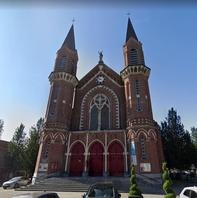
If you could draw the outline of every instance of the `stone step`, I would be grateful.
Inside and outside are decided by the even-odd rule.
[[[85,178],[69,177],[53,177],[55,178],[51,178],[40,180],[40,181],[33,185],[29,185],[28,187],[24,188],[17,189],[17,190],[32,191],[41,191],[45,190],[46,191],[67,192],[86,192],[89,186],[94,183],[99,182],[108,181],[113,182],[115,187],[117,188],[119,192],[128,192],[130,184],[129,178],[127,177],[105,177],[107,178],[99,177],[89,177]],[[162,192],[160,184],[156,183],[156,181],[152,180],[149,182],[148,178],[138,177],[137,178],[137,182],[139,187],[143,193],[156,193],[154,192],[160,193]]]

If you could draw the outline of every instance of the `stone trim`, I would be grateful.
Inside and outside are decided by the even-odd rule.
[[[52,72],[49,76],[49,80],[51,84],[54,80],[55,81],[63,80],[63,81],[71,83],[74,87],[76,87],[78,83],[78,79],[74,76],[68,73],[64,72]]]
[[[137,130],[130,129],[127,134],[127,138],[130,139],[134,139],[135,141],[139,141],[139,138],[140,134],[144,134],[146,138],[146,141],[149,141],[151,137],[156,141],[158,140],[158,138],[155,130],[153,129],[151,129],[147,130],[143,128],[140,128]]]
[[[96,76],[101,75],[103,75],[115,84],[119,87],[123,87],[125,85],[121,85],[116,81],[109,76],[103,71],[102,72],[102,68],[101,70],[99,66],[100,71],[94,75],[81,87],[78,89],[80,90],[84,89],[90,82],[91,84],[91,81],[95,80]]]
[[[114,99],[116,104],[115,103],[116,119],[116,128],[119,128],[120,126],[120,122],[119,107],[119,100],[115,92],[111,89],[103,85],[98,85],[100,86],[97,86],[88,91],[84,97],[83,98],[81,106],[80,124],[79,127],[80,130],[83,129],[84,123],[84,112],[85,104],[89,95],[94,91],[97,89],[102,89],[107,90],[111,95],[112,93],[112,95]]]
[[[120,72],[120,74],[123,80],[127,78],[128,76],[133,75],[141,74],[146,76],[149,77],[150,73],[150,68],[147,67],[143,65],[136,65],[134,66],[128,66]]]
[[[125,132],[126,130],[127,129],[123,130],[115,130],[111,129],[113,130],[99,130],[101,131],[93,130],[88,130],[80,131],[82,130],[78,131],[68,131],[71,133],[103,133],[108,132],[106,133],[111,132],[109,133],[113,132],[114,133]]]

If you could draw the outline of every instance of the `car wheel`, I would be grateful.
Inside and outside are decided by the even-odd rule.
[[[20,187],[18,183],[17,182],[14,186],[14,188],[19,188]]]
[[[7,189],[7,187],[5,186],[3,186],[3,189]]]

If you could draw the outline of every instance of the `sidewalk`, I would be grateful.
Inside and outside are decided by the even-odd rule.
[[[23,194],[27,194],[29,192],[25,191],[14,191],[13,189],[5,190],[1,188],[0,189],[0,198],[12,198],[14,196]],[[77,192],[58,192],[58,194],[60,197],[61,198],[82,198],[83,193]],[[158,195],[144,194],[144,198],[163,198],[163,195]],[[121,198],[128,198],[128,194],[126,193],[121,193]]]

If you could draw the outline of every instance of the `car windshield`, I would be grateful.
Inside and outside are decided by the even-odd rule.
[[[89,197],[94,198],[104,198],[102,197],[108,198],[112,198],[113,196],[113,187],[109,186],[95,186],[90,193]]]
[[[16,181],[20,179],[22,177],[15,177],[9,180],[10,181]]]

